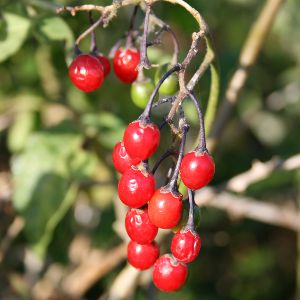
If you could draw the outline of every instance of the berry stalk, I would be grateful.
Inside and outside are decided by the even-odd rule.
[[[136,5],[134,8],[130,21],[130,23],[127,36],[126,41],[125,47],[127,48],[131,48],[133,44],[133,30],[135,23],[136,18],[139,5]]]
[[[164,75],[160,80],[153,91],[149,99],[144,111],[139,118],[142,121],[146,123],[149,121],[151,113],[151,109],[153,104],[154,99],[157,94],[160,87],[163,83],[171,74],[180,70],[181,66],[180,64],[177,64],[173,67],[167,72]]]
[[[189,96],[193,102],[196,108],[198,115],[200,123],[200,137],[198,145],[195,150],[199,150],[201,152],[207,151],[206,144],[205,127],[204,120],[204,116],[201,108],[193,92],[191,91],[189,91]]]
[[[189,207],[189,215],[187,223],[185,227],[187,229],[195,230],[194,229],[194,191],[190,189],[188,189],[188,193]]]
[[[189,125],[185,123],[182,127],[182,138],[179,151],[178,159],[175,167],[174,172],[170,181],[168,185],[171,191],[177,190],[177,181],[179,173],[179,171],[181,163],[184,153],[184,149],[186,141],[186,136],[189,129]]]

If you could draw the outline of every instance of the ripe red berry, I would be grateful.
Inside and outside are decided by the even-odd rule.
[[[193,151],[188,153],[183,157],[180,168],[180,175],[183,182],[188,189],[196,190],[201,188],[208,184],[212,179],[214,175],[215,171],[215,165],[212,157],[206,152]]]
[[[155,286],[159,289],[165,292],[169,292],[177,290],[181,288],[185,282],[188,274],[188,269],[185,263],[176,261],[170,254],[166,254],[157,259],[154,265],[153,272],[153,281]]]
[[[155,192],[150,201],[148,205],[148,212],[151,223],[160,228],[167,229],[172,228],[177,225],[180,220],[182,212],[183,205],[182,200],[182,195],[179,193],[173,193],[169,191],[165,191],[164,188],[160,188]]]
[[[106,56],[99,54],[98,53],[97,57],[100,62],[101,63],[103,67],[104,77],[105,77],[110,73],[110,69],[111,69],[109,60]]]
[[[132,241],[129,242],[127,250],[128,261],[131,265],[138,269],[143,270],[150,268],[155,262],[157,259],[159,255],[159,250],[158,246],[156,242],[153,242],[149,244],[142,245]]]
[[[142,171],[135,167],[131,167],[131,168],[124,172],[119,182],[118,187],[118,193],[121,200],[124,204],[130,207],[138,208],[144,205],[149,201],[153,194],[155,190],[155,180],[152,174],[145,171]]]
[[[127,170],[133,165],[134,166],[141,162],[140,161],[139,159],[132,159],[127,153],[125,148],[123,144],[123,142],[119,142],[115,145],[114,150],[112,155],[112,159],[114,166],[118,172],[123,173]]]
[[[200,237],[194,230],[188,229],[182,229],[176,233],[173,237],[171,244],[171,251],[173,255],[177,260],[185,263],[189,263],[196,259],[200,251],[201,245],[201,241]]]
[[[101,86],[104,78],[103,66],[96,57],[88,54],[81,54],[74,59],[71,64],[69,68],[69,76],[71,80],[77,88],[86,92],[90,92],[95,90]]]
[[[137,79],[138,73],[137,67],[140,61],[140,54],[139,50],[130,48],[131,49],[125,49],[121,48],[116,51],[114,58],[113,63],[114,70],[116,75],[122,82],[127,83],[131,83]]]
[[[124,133],[123,140],[124,145],[129,156],[133,158],[144,160],[148,158],[155,152],[158,147],[160,140],[160,132],[156,124],[150,123],[143,125],[141,121],[137,120],[138,121],[131,122],[126,129]]]
[[[146,208],[142,210],[134,209],[130,209],[127,213],[125,220],[125,226],[127,233],[132,240],[140,244],[147,244],[152,242],[157,234],[158,230],[158,228],[150,222],[148,214],[148,209]]]

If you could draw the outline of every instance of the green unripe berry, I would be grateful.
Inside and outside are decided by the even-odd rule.
[[[159,93],[162,95],[169,96],[175,94],[178,90],[178,78],[177,74],[174,73],[171,75],[164,81],[159,90]],[[169,69],[168,65],[164,65],[164,66],[158,68],[155,74],[155,84],[157,84],[162,77],[168,70]]]
[[[146,105],[149,99],[154,88],[154,85],[150,79],[146,79],[142,81],[135,81],[131,86],[131,98],[134,104],[140,108],[144,108]]]

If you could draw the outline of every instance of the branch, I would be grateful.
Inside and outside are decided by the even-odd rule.
[[[238,193],[245,192],[249,185],[253,183],[268,177],[273,172],[276,170],[292,170],[300,168],[300,154],[297,154],[285,160],[274,158],[267,162],[263,163],[264,162],[255,161],[249,170],[232,178],[220,189],[208,187],[198,191],[197,190],[195,200],[198,206],[204,205],[224,210],[230,215],[239,218],[248,218],[297,231],[300,231],[300,213],[290,208],[278,206],[278,205],[270,203],[266,203],[247,197],[237,196],[224,191],[225,188]]]
[[[222,105],[217,115],[216,121],[212,129],[211,136],[208,142],[210,151],[214,149],[221,135],[234,107],[238,101],[241,91],[244,86],[249,75],[250,68],[255,64],[258,56],[266,40],[267,35],[271,29],[274,20],[281,6],[284,2],[284,0],[267,0],[260,14],[254,23],[250,31],[242,49],[239,60],[239,65],[237,69],[234,73],[229,83],[225,93],[225,97]]]
[[[129,265],[126,265],[124,269],[119,273],[113,282],[109,292],[108,299],[109,300],[120,300],[129,299],[130,295],[131,297],[134,292],[137,284],[137,282],[141,274],[141,271],[136,269]],[[159,231],[157,236],[156,239],[157,243],[159,244],[167,237],[170,232],[169,230],[165,230],[163,231]]]
[[[56,9],[56,11],[59,15],[59,13],[68,12],[73,16],[75,16],[77,12],[82,11],[97,11],[102,13],[103,12],[105,7],[91,4],[87,4],[78,6],[71,7],[73,6],[67,6],[61,7]]]
[[[126,245],[122,244],[112,249],[105,253],[101,251],[97,250],[93,250],[83,262],[82,264],[78,266],[75,270],[64,279],[62,283],[62,289],[65,294],[76,298],[82,296],[93,284],[99,280],[113,269],[126,258]]]
[[[15,218],[11,224],[10,225],[5,236],[2,239],[0,246],[0,263],[2,262],[4,257],[8,250],[10,246],[13,241],[19,234],[23,229],[24,227],[24,220],[20,217],[15,217]]]
[[[127,264],[125,268],[118,274],[109,290],[109,293],[108,300],[114,300],[129,299],[131,295],[132,296],[134,292],[139,278],[141,274],[141,271],[140,271],[128,264]]]
[[[234,192],[240,193],[245,192],[249,185],[255,182],[262,180],[270,175],[273,171],[278,170],[286,170],[286,171],[300,168],[300,154],[297,154],[285,160],[281,160],[276,157],[267,162],[254,161],[251,168],[247,171],[232,178],[226,183],[225,187],[230,190]]]
[[[238,196],[225,192],[218,193],[216,189],[207,187],[196,192],[195,197],[195,201],[198,206],[207,206],[223,210],[235,218],[248,218],[268,224],[285,228],[295,231],[300,232],[300,213],[290,208],[260,201],[247,197]]]

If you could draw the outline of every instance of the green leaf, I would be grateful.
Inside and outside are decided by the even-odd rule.
[[[74,40],[74,36],[69,26],[62,18],[58,17],[51,17],[49,18],[41,19],[39,23],[38,24],[38,29],[47,40],[54,41],[61,41],[65,42],[65,45],[67,53],[73,50]]]
[[[5,60],[19,50],[26,38],[30,27],[30,23],[29,19],[19,16],[15,14],[8,13],[4,13],[3,18],[6,24],[6,37],[4,40],[0,40],[0,62]]]
[[[92,137],[97,137],[98,141],[104,146],[110,149],[112,149],[116,143],[122,139],[124,130],[125,130],[125,125],[123,121],[115,115],[111,113],[106,112],[102,112],[97,114],[88,114],[84,115],[82,119],[82,123],[86,129],[86,134]]]
[[[63,218],[74,203],[75,201],[78,190],[78,184],[74,183],[69,186],[64,198],[58,208],[49,218],[46,223],[44,232],[40,239],[32,246],[33,250],[41,257],[44,257],[47,249],[52,239],[53,235],[55,229],[59,223]]]
[[[30,134],[34,129],[37,123],[38,117],[37,112],[33,111],[24,111],[17,114],[16,119],[13,124],[9,129],[8,134],[8,145],[9,149],[13,152],[17,152],[21,151],[24,147],[28,137]]]
[[[35,201],[35,194],[39,198],[40,194],[44,188],[46,198],[53,198],[54,203],[56,198],[61,198],[61,192],[63,193],[67,183],[62,184],[62,188],[60,191],[58,183],[58,187],[51,190],[58,182],[66,181],[68,174],[65,161],[76,148],[78,141],[78,137],[73,134],[65,134],[39,133],[31,136],[28,140],[24,152],[15,158],[12,165],[15,184],[15,191],[13,199],[14,204],[17,210],[23,211]]]
[[[82,139],[80,135],[76,132],[71,130],[65,123],[51,130],[37,133],[30,136],[22,153],[13,159],[12,166],[12,171],[15,185],[15,189],[13,197],[13,203],[16,209],[25,220],[25,233],[29,241],[38,254],[43,255],[52,237],[53,232],[59,222],[64,216],[75,199],[75,197],[68,196],[69,191],[73,189],[72,186],[78,185],[80,180],[85,177],[91,176],[95,167],[95,159],[93,155],[81,149]]]

